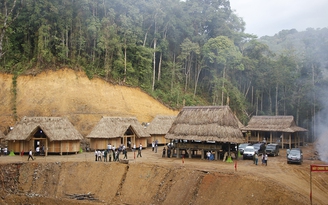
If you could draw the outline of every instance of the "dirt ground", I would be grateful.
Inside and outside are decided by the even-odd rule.
[[[202,160],[198,158],[192,159],[163,158],[161,155],[162,147],[158,148],[158,153],[153,153],[149,147],[142,152],[143,158],[134,158],[134,152],[128,152],[129,163],[111,162],[95,162],[94,152],[80,153],[76,155],[50,156],[36,156],[34,161],[27,161],[27,156],[0,156],[0,168],[7,169],[8,163],[17,164],[19,176],[17,182],[7,182],[11,187],[3,185],[3,179],[0,204],[131,204],[259,204],[310,204],[310,164],[324,164],[323,162],[313,159],[314,153],[312,145],[303,147],[304,163],[300,165],[286,163],[285,150],[280,150],[280,156],[274,157],[269,157],[268,166],[254,165],[252,160],[236,160],[232,163]],[[328,204],[328,172],[312,172],[312,182],[313,204]],[[70,199],[70,195],[89,194],[95,197],[94,201]],[[7,175],[3,171],[2,179]]]

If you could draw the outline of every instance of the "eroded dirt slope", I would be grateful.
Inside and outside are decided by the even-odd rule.
[[[150,96],[139,89],[123,86],[111,84],[101,79],[97,78],[89,80],[83,72],[74,71],[69,69],[64,69],[56,71],[45,71],[35,76],[31,75],[19,76],[17,79],[17,95],[16,104],[17,114],[19,118],[26,116],[64,116],[68,118],[81,133],[85,137],[103,116],[137,117],[140,122],[149,122],[157,115],[177,115],[179,111],[171,110]],[[12,75],[0,74],[0,101],[1,105],[0,110],[0,127],[3,132],[9,126],[14,126],[12,107],[13,109],[12,79]]]
[[[117,162],[96,162],[92,152],[82,153],[74,155],[59,156],[55,155],[46,157],[37,156],[35,161],[27,161],[27,156],[12,156],[0,157],[0,204],[45,204],[49,205],[58,204],[64,205],[69,204],[181,204],[225,204],[232,205],[236,204],[255,205],[270,204],[274,205],[279,204],[310,204],[309,196],[310,186],[309,168],[310,164],[324,164],[323,162],[316,160],[311,157],[313,146],[303,147],[304,153],[304,163],[300,165],[286,163],[285,150],[281,150],[281,155],[276,157],[270,157],[268,166],[254,165],[252,160],[233,160],[239,165],[234,170],[234,164],[221,161],[210,161],[197,158],[190,159],[186,158],[182,163],[182,159],[162,157],[160,152],[156,154],[149,149],[143,150],[143,157],[134,159],[133,152],[128,152],[129,165]],[[328,197],[328,173],[312,173],[313,199],[313,204],[327,205]],[[85,200],[69,199],[73,195],[80,195],[89,194],[93,196],[95,200]]]

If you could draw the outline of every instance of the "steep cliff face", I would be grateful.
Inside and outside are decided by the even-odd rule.
[[[0,127],[2,131],[6,130],[8,126],[14,126],[14,122],[13,109],[16,109],[18,120],[24,116],[66,116],[80,132],[85,137],[103,116],[117,116],[126,117],[135,116],[140,122],[149,122],[157,115],[177,115],[178,111],[170,109],[159,102],[138,88],[134,88],[111,84],[101,79],[95,78],[90,81],[83,72],[79,72],[68,69],[63,69],[56,71],[46,71],[35,76],[31,75],[19,76],[17,79],[17,85],[15,90],[13,90],[13,75],[0,74],[0,100],[1,104],[0,111]],[[13,98],[15,91],[18,96]]]

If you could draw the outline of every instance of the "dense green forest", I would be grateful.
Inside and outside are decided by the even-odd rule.
[[[328,63],[328,28],[298,32],[294,29],[281,31],[273,37],[266,36],[259,39],[255,36],[244,32],[245,26],[243,19],[235,14],[228,0],[107,0],[1,0],[0,32],[0,68],[2,72],[12,73],[16,77],[21,74],[51,69],[66,67],[84,70],[90,79],[97,76],[111,82],[139,87],[172,108],[180,108],[185,105],[229,105],[243,123],[246,124],[252,115],[293,115],[297,124],[314,131],[315,117],[325,106],[320,98],[327,87],[325,73]]]

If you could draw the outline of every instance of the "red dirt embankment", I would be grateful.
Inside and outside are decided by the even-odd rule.
[[[155,153],[148,149],[143,151],[143,157],[134,160],[132,152],[128,152],[129,164],[114,162],[95,162],[93,153],[84,153],[76,155],[39,157],[34,161],[27,162],[27,156],[1,157],[0,169],[2,173],[0,183],[1,195],[0,204],[114,204],[247,204],[251,205],[270,204],[309,204],[310,179],[309,174],[309,164],[322,162],[308,159],[309,154],[305,148],[304,153],[306,157],[303,165],[287,165],[283,149],[280,156],[270,157],[268,166],[255,166],[251,160],[238,160],[236,171],[233,164],[220,161],[211,161],[185,158],[183,164],[181,159],[171,158],[162,158],[160,153]],[[313,178],[313,204],[327,204],[328,198],[328,173],[314,173]],[[71,196],[81,195],[88,194],[94,196],[94,201],[70,199]]]

